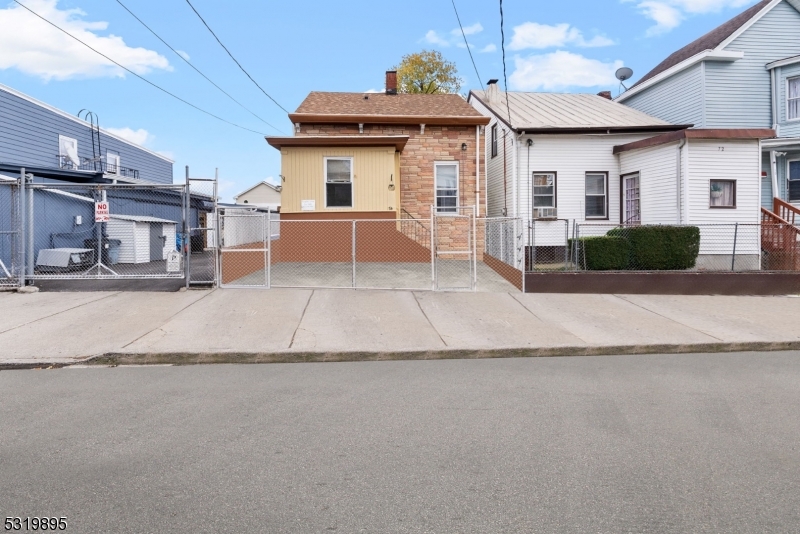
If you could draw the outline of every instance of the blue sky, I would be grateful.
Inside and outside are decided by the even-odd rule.
[[[293,112],[309,91],[382,91],[385,72],[405,54],[434,48],[456,63],[464,81],[462,92],[480,87],[455,19],[451,0],[407,0],[401,3],[370,0],[269,2],[252,0],[191,0],[197,9],[258,83],[285,108]],[[279,153],[267,145],[262,135],[237,129],[192,109],[114,67],[7,0],[0,0],[0,82],[73,114],[85,107],[97,113],[104,128],[112,129],[174,159],[176,180],[181,180],[187,164],[195,176],[212,176],[216,166],[220,169],[222,195],[226,200],[257,181],[278,177],[280,166]],[[531,0],[505,0],[507,66],[510,90],[577,92],[618,91],[612,72],[623,63],[641,76],[677,49],[753,4],[754,0],[629,0],[544,2]],[[285,113],[260,92],[238,69],[183,0],[125,0],[121,1],[176,49],[188,55],[193,64],[253,112],[279,129],[273,129],[225,97],[132,18],[115,0],[19,0],[27,6],[84,39],[120,63],[196,105],[236,123],[264,134],[290,135],[291,126]],[[491,0],[455,0],[483,82],[502,76],[498,1]]]

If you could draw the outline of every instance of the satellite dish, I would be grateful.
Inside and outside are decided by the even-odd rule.
[[[627,67],[622,67],[617,70],[615,74],[616,78],[621,82],[623,82],[629,79],[633,76],[633,70]]]

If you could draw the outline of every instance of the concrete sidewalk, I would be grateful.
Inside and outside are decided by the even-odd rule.
[[[168,293],[127,292],[0,294],[4,318],[0,325],[0,367],[62,365],[91,361],[97,363],[170,363],[316,361],[529,356],[754,350],[784,350],[800,348],[800,297],[671,296],[486,293],[442,293],[399,291],[307,290],[227,290]]]

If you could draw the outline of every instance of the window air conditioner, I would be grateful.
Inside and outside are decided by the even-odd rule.
[[[555,220],[557,217],[557,209],[552,207],[541,207],[537,208],[533,208],[533,219],[543,220]]]

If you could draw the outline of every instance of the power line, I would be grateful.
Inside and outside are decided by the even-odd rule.
[[[120,0],[116,0],[123,8],[157,38],[193,69],[210,83],[234,102],[247,111],[252,115],[275,130],[282,133],[281,130],[268,122],[246,107],[228,93],[197,68],[186,58],[170,45],[125,5]]]
[[[190,0],[186,0],[187,3],[191,8],[220,45],[237,65],[246,75],[261,91],[267,97],[286,113],[291,113],[281,105],[261,87],[236,59],[228,49],[221,41],[192,4]]]
[[[470,57],[481,87],[483,86],[475,61],[473,56],[465,33],[456,7],[455,0],[451,0],[461,31],[468,52]]]
[[[504,82],[506,97],[506,104],[508,116],[508,121],[511,125],[511,114],[510,109],[508,88],[506,68],[506,59],[504,43],[504,25],[503,4],[503,0],[499,0],[500,10],[500,18],[501,40],[502,57],[503,67]]]
[[[124,70],[140,79],[150,85],[189,106],[199,111],[216,119],[238,128],[261,135],[266,135],[262,132],[259,132],[236,124],[207,111],[189,102],[161,87],[110,58],[52,22],[35,12],[17,0],[13,1],[37,17],[88,48]]]

